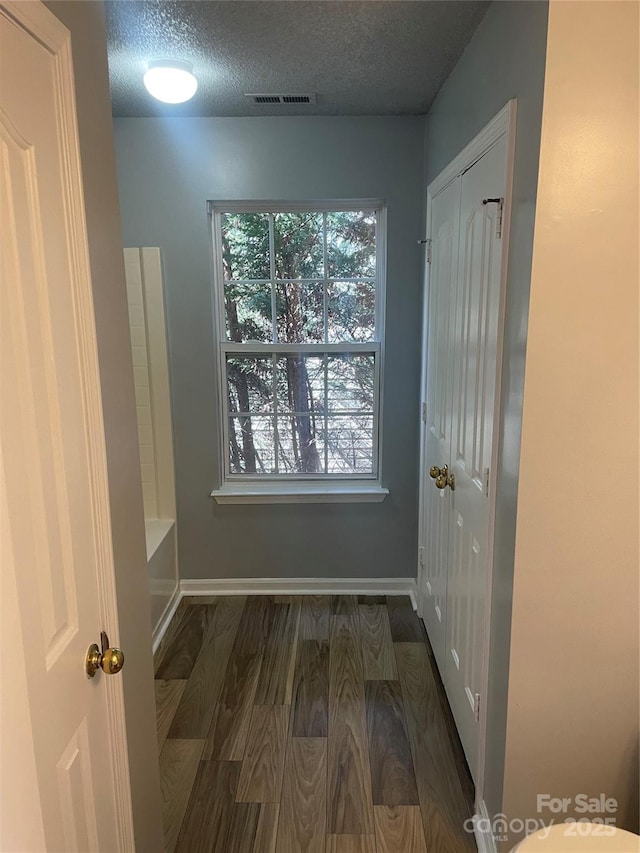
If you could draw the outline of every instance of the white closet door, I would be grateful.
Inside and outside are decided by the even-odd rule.
[[[476,777],[479,737],[477,706],[480,698],[486,617],[490,616],[487,598],[489,563],[489,511],[488,482],[493,447],[502,252],[500,219],[502,206],[494,202],[483,204],[483,200],[505,197],[506,142],[503,138],[458,180],[461,185],[460,225],[457,297],[453,322],[452,353],[453,358],[450,467],[455,478],[455,491],[447,490],[450,507],[449,571],[447,595],[445,686],[472,775]]]
[[[446,611],[450,509],[450,489],[439,490],[428,473],[431,466],[441,467],[449,463],[451,443],[452,373],[453,358],[452,337],[455,304],[452,298],[458,277],[458,249],[461,182],[456,178],[432,200],[431,213],[432,255],[429,282],[427,322],[427,352],[425,467],[423,471],[423,499],[424,585],[423,616],[440,671],[444,673],[446,654]]]

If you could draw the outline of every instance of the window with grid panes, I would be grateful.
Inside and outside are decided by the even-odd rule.
[[[383,206],[369,202],[349,204],[267,205],[211,203],[215,273],[215,309],[219,346],[223,424],[225,480],[378,478],[378,434],[383,292],[382,282]]]

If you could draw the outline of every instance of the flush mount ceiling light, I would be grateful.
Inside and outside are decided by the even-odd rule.
[[[190,100],[194,95],[198,87],[198,83],[194,75],[191,63],[179,60],[163,60],[149,61],[148,69],[144,75],[144,85],[151,95],[157,99],[166,103],[175,104]]]

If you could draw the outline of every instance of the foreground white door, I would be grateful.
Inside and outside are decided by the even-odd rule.
[[[444,673],[445,686],[473,779],[477,776],[479,737],[479,704],[481,700],[486,628],[485,620],[489,618],[488,577],[490,566],[490,518],[489,479],[492,468],[502,261],[502,204],[484,200],[505,197],[506,141],[504,137],[461,177],[459,273],[453,328],[453,390],[451,412],[451,446],[450,461],[455,487],[450,493],[450,551],[447,608],[447,656]]]
[[[1,410],[2,631],[24,687],[24,715],[8,730],[3,719],[2,796],[32,770],[36,787],[23,807],[49,851],[116,851],[133,849],[120,675],[87,677],[84,663],[88,648],[106,629],[114,646],[118,641],[101,405],[76,122],[69,32],[38,2],[0,4],[0,119],[2,174],[0,194],[2,231],[1,334]],[[12,740],[33,745],[9,766]],[[21,685],[7,682],[3,668],[3,697]],[[2,838],[2,849],[18,849],[14,839]]]

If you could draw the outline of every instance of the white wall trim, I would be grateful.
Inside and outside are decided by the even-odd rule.
[[[149,376],[154,458],[156,477],[156,499],[159,518],[176,518],[175,491],[175,476],[173,446],[173,431],[167,346],[167,332],[164,305],[164,289],[161,250],[155,247],[142,247],[138,250],[141,274]]]
[[[140,455],[144,463],[141,467],[145,518],[174,519],[176,515],[172,421],[163,290],[163,280],[160,248],[154,247],[124,248],[125,275],[127,288],[130,333],[134,357],[134,372]]]
[[[321,212],[334,212],[335,210],[356,211],[383,208],[386,204],[386,199],[380,198],[344,198],[291,200],[265,199],[225,199],[208,200],[207,207],[209,214],[216,212],[245,212],[249,211],[266,212],[307,212],[311,210]]]
[[[485,801],[481,799],[476,802],[476,812],[473,817],[474,835],[479,853],[497,853],[497,845],[493,834],[491,822],[486,805]]]
[[[453,180],[469,169],[479,159],[500,139],[509,133],[510,124],[515,124],[515,111],[516,99],[511,99],[499,112],[480,132],[438,175],[429,185],[428,189],[432,198],[440,192]]]
[[[247,483],[227,482],[221,489],[213,490],[210,495],[218,504],[318,503],[381,503],[389,493],[388,489],[382,486],[376,481],[366,484],[343,481],[339,483],[322,480],[296,482],[284,481],[264,483]]]
[[[155,655],[176,611],[183,596],[179,585],[177,584],[175,589],[153,631],[152,638],[152,650]]]
[[[250,595],[273,594],[296,595],[331,594],[407,595],[411,598],[412,606],[416,608],[415,599],[416,582],[414,578],[273,578],[250,578],[246,579],[184,579],[180,581],[180,591],[183,596],[210,595]]]

